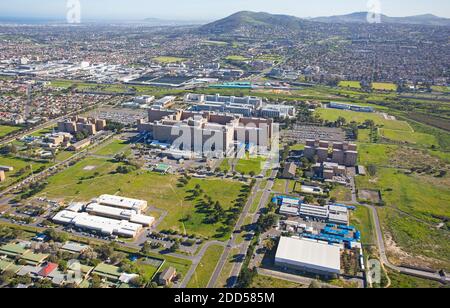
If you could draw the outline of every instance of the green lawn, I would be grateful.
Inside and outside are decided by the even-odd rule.
[[[383,226],[392,236],[397,245],[407,252],[425,256],[435,259],[437,263],[450,268],[450,244],[448,231],[436,229],[437,224],[442,221],[436,217],[450,217],[450,192],[448,188],[448,178],[438,179],[429,176],[407,175],[392,168],[378,168],[376,176],[357,177],[357,189],[380,189],[386,206],[379,209],[380,218]]]
[[[304,144],[296,144],[292,146],[290,146],[290,150],[293,151],[297,151],[304,150],[305,146]]]
[[[2,137],[11,133],[17,131],[21,129],[21,127],[14,126],[0,125],[0,137]]]
[[[396,91],[397,89],[397,85],[390,83],[375,82],[373,83],[372,84],[372,89],[376,90],[389,91]]]
[[[1,183],[0,188],[3,188],[8,186],[17,180],[25,178],[31,174],[31,169],[28,169],[27,167],[31,166],[32,170],[35,171],[43,166],[49,167],[51,165],[47,163],[37,162],[32,160],[28,160],[7,156],[0,156],[0,165],[6,166],[10,166],[14,168],[14,170],[10,172],[5,172],[6,176],[6,181]],[[26,168],[26,172],[22,172]]]
[[[219,201],[225,210],[229,209],[240,193],[242,186],[240,182],[228,180],[216,180],[192,179],[186,187],[178,187],[178,177],[173,175],[163,175],[142,171],[138,171],[127,174],[111,174],[120,165],[105,159],[90,158],[82,161],[49,179],[49,185],[41,194],[54,199],[86,201],[102,194],[119,194],[128,197],[147,200],[150,206],[165,210],[169,213],[158,227],[159,230],[166,229],[173,229],[181,232],[194,233],[209,237],[218,235],[222,224],[209,224],[203,223],[208,214],[204,211],[198,198],[190,199],[192,189],[199,183],[205,194],[209,195],[215,201]],[[225,235],[223,235],[217,239],[224,239]]]
[[[439,144],[435,136],[428,134],[415,132],[395,130],[390,129],[386,129],[382,128],[384,129],[380,129],[381,136],[387,139],[398,142],[402,142],[416,145],[420,145],[428,147],[434,146],[438,146]]]
[[[351,217],[350,221],[351,225],[355,226],[361,233],[361,240],[364,245],[372,245],[376,243],[374,230],[373,219],[371,213],[369,209],[363,206],[358,206],[356,210],[351,213]]]
[[[445,93],[450,93],[450,87],[442,86],[432,86],[432,90],[435,91]]]
[[[361,85],[359,81],[340,81],[339,83],[339,87],[348,88],[361,89]]]
[[[225,60],[236,61],[248,61],[249,59],[243,56],[237,55],[230,55],[225,58]]]
[[[394,154],[398,147],[398,146],[394,145],[376,144],[358,144],[359,159],[359,163],[363,165],[375,164],[381,166],[389,166],[389,159],[393,153]]]
[[[261,173],[265,159],[263,158],[257,157],[259,158],[244,158],[240,159],[236,165],[236,166],[235,170],[239,173],[244,173],[248,175],[249,173],[253,171],[257,176]]]
[[[370,129],[359,129],[358,132],[358,137],[357,141],[359,142],[366,143],[370,143]]]
[[[258,274],[253,280],[252,284],[251,284],[250,288],[257,288],[270,289],[276,288],[274,289],[286,288],[290,289],[303,287],[303,285],[293,282],[285,280],[283,280],[268,276]]]
[[[187,60],[184,58],[177,57],[165,56],[161,56],[159,57],[152,58],[154,59],[152,60],[163,64],[175,63],[180,62]]]
[[[95,153],[96,155],[107,156],[113,156],[121,152],[124,152],[127,147],[129,147],[128,143],[124,141],[115,139],[111,142],[106,144],[106,145],[100,147]]]
[[[375,113],[368,113],[343,110],[327,108],[319,108],[316,112],[322,119],[330,121],[336,121],[339,117],[343,117],[349,122],[354,121],[358,123],[362,123],[367,120],[373,120],[375,124],[387,129],[400,130],[412,132],[410,125],[406,121],[390,120],[386,120],[381,114]]]
[[[224,247],[215,245],[208,248],[205,254],[198,265],[194,274],[187,286],[189,288],[205,288],[208,284],[219,260],[224,250]]]

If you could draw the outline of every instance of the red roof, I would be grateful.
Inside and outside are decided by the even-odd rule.
[[[52,272],[58,268],[58,265],[54,263],[48,263],[45,267],[40,270],[39,275],[45,277],[46,277],[52,273]]]

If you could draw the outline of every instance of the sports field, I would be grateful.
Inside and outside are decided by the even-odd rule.
[[[164,64],[174,63],[181,62],[187,60],[184,58],[177,57],[165,56],[159,56],[161,57],[157,57],[153,58],[153,61],[158,62]]]
[[[339,83],[339,87],[348,88],[361,89],[361,85],[359,81],[340,81]]]
[[[398,86],[392,83],[385,83],[379,82],[377,83],[372,83],[372,89],[376,90],[387,91],[396,91]]]

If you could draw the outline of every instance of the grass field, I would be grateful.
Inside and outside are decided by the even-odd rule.
[[[383,200],[387,206],[379,209],[380,218],[383,226],[391,235],[397,245],[407,252],[432,258],[441,265],[450,268],[450,244],[448,231],[435,228],[442,220],[436,217],[450,217],[450,193],[448,189],[448,178],[438,179],[429,176],[407,175],[395,169],[387,168],[379,168],[375,177],[357,177],[357,188],[379,189],[382,193]]]
[[[385,83],[377,82],[379,83],[374,82],[376,83],[372,83],[372,89],[376,90],[389,91],[396,91],[398,86],[392,83]]]
[[[386,129],[382,128],[384,129],[380,129],[380,135],[385,138],[394,141],[398,142],[402,142],[411,144],[425,146],[425,147],[438,146],[439,144],[435,136],[428,134],[408,131],[394,130],[390,129]]]
[[[249,59],[243,56],[237,55],[230,55],[225,58],[225,60],[234,61],[248,61]]]
[[[238,248],[233,248],[230,252],[227,260],[218,279],[215,287],[218,288],[223,288],[227,286],[227,280],[229,277],[235,262],[236,256],[238,256],[240,251]]]
[[[370,129],[359,129],[358,132],[358,137],[357,141],[359,142],[366,143],[370,143]]]
[[[358,229],[361,233],[361,240],[364,245],[372,245],[376,243],[374,229],[373,220],[369,209],[362,206],[358,206],[356,210],[351,213],[350,223]]]
[[[20,127],[14,126],[0,125],[0,137],[2,137],[11,133],[17,131],[21,129]]]
[[[219,201],[225,210],[230,208],[241,192],[242,183],[234,181],[192,179],[186,187],[178,187],[177,176],[159,174],[141,171],[133,172],[129,174],[115,174],[111,173],[120,165],[105,159],[91,158],[82,161],[49,179],[49,185],[41,194],[53,199],[87,201],[102,194],[118,194],[133,198],[147,200],[150,206],[169,212],[158,228],[159,230],[166,229],[173,229],[181,232],[194,233],[208,237],[216,236],[223,224],[205,224],[204,221],[208,214],[202,209],[199,198],[191,198],[191,191],[197,183],[214,201]]]
[[[130,146],[127,142],[120,140],[117,140],[117,139],[105,145],[100,147],[95,153],[96,155],[107,156],[112,156],[119,153],[123,152]]]
[[[331,190],[330,195],[330,197],[335,197],[338,202],[340,201],[342,202],[351,201],[352,197],[350,188],[340,185],[337,186]]]
[[[394,145],[376,144],[367,144],[363,143],[358,145],[359,157],[359,163],[363,165],[367,165],[372,164],[380,166],[389,166],[389,159],[393,153],[397,150],[398,146]]]
[[[285,280],[283,280],[268,276],[258,274],[254,279],[250,287],[251,288],[258,288],[269,289],[273,288],[277,289],[284,288],[290,288],[290,289],[303,287],[303,285],[293,282]]]
[[[361,85],[359,81],[340,81],[339,83],[339,87],[348,88],[361,89]]]
[[[206,288],[209,281],[224,250],[222,246],[215,245],[208,248],[205,254],[202,259],[198,265],[194,274],[191,280],[186,287],[190,288]]]
[[[442,286],[439,282],[420,278],[399,273],[391,271],[388,271],[388,275],[391,281],[391,285],[390,288],[438,288]]]
[[[187,59],[178,57],[164,56],[159,56],[161,57],[156,57],[152,59],[153,61],[164,64],[174,63],[181,62],[186,60]]]
[[[445,93],[450,93],[450,87],[442,86],[432,86],[432,90],[435,91]]]
[[[235,170],[239,173],[244,173],[248,175],[250,172],[254,172],[257,175],[261,173],[263,165],[265,161],[265,158],[261,158],[257,157],[259,158],[244,158],[240,159],[236,165]]]
[[[330,109],[319,108],[316,112],[322,119],[330,121],[336,121],[339,117],[343,117],[349,122],[354,121],[358,123],[362,123],[367,120],[373,120],[375,124],[387,129],[407,131],[412,132],[410,125],[406,121],[390,120],[386,120],[381,114],[375,113],[367,113],[350,111],[346,110]]]
[[[25,178],[31,174],[31,169],[26,169],[27,171],[22,173],[21,170],[27,167],[31,166],[32,170],[35,171],[43,166],[49,167],[49,164],[45,163],[38,162],[31,160],[25,160],[20,158],[0,156],[0,165],[6,166],[10,166],[14,168],[14,170],[10,172],[5,172],[6,176],[6,181],[1,183],[0,184],[0,189],[8,186],[17,180]]]

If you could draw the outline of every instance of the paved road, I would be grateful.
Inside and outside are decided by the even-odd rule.
[[[201,249],[199,253],[193,258],[192,259],[192,263],[193,263],[191,267],[187,273],[179,287],[181,288],[185,288],[192,278],[198,266],[198,265],[206,252],[206,250],[210,247],[215,245],[224,246],[225,244],[224,242],[214,241],[210,241],[205,244]]]
[[[260,210],[269,202],[270,195],[275,181],[269,180],[261,197],[259,205],[257,210],[253,218],[252,223],[256,223],[260,216]],[[244,259],[240,262],[233,263],[233,267],[229,278],[227,287],[232,288],[236,286],[238,277],[242,269]],[[244,242],[241,248],[240,254],[246,255],[248,250],[251,243],[251,239],[245,242]],[[275,178],[278,171],[273,169],[271,176],[273,178]]]
[[[399,272],[405,274],[423,278],[428,279],[437,280],[443,282],[450,282],[450,276],[444,279],[437,273],[432,273],[424,271],[402,267],[396,266],[390,263],[387,256],[385,244],[381,225],[377,210],[375,206],[365,204],[361,204],[357,201],[356,188],[354,177],[351,182],[352,188],[352,203],[356,205],[363,206],[367,208],[371,211],[375,226],[377,241],[378,250],[380,255],[381,263],[387,267],[391,269]]]

